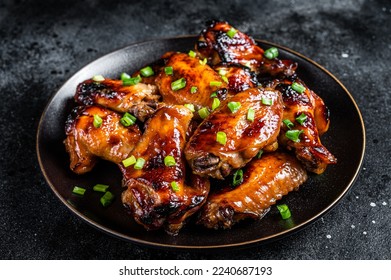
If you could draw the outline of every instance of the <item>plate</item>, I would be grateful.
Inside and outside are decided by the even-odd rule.
[[[42,115],[37,132],[37,153],[40,166],[46,180],[54,193],[71,211],[89,224],[107,233],[132,242],[150,246],[179,249],[206,249],[229,248],[256,245],[285,237],[309,225],[321,217],[337,204],[353,185],[362,164],[365,148],[365,132],[363,120],[356,103],[351,95],[338,79],[320,65],[300,54],[285,47],[261,40],[256,40],[259,45],[265,49],[274,46],[279,49],[279,57],[293,60],[299,63],[298,73],[308,86],[321,96],[331,111],[331,123],[329,131],[322,138],[322,142],[338,159],[338,165],[328,167],[323,175],[311,175],[307,182],[297,192],[293,192],[284,197],[283,202],[288,204],[292,213],[292,219],[282,220],[275,206],[261,221],[245,221],[228,230],[208,230],[191,223],[187,224],[177,236],[171,236],[161,231],[148,232],[134,221],[126,212],[120,201],[121,187],[121,174],[116,165],[101,161],[92,172],[84,175],[73,174],[69,168],[69,160],[63,142],[65,138],[64,125],[67,116],[74,105],[72,98],[77,84],[97,74],[114,78],[119,76],[124,71],[130,73],[158,59],[167,51],[180,51],[187,52],[194,47],[196,36],[185,36],[137,43],[110,53],[92,62],[73,75],[55,94],[49,102]],[[117,198],[111,206],[106,208],[100,205],[98,192],[88,191],[83,198],[71,193],[74,185],[89,189],[97,183],[109,184]]]

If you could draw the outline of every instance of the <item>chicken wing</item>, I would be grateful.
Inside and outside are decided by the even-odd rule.
[[[329,112],[322,99],[306,86],[304,82],[296,76],[280,80],[275,80],[269,85],[281,92],[284,105],[283,119],[291,121],[291,125],[283,124],[279,138],[279,143],[286,147],[295,151],[297,157],[304,165],[306,169],[317,174],[323,173],[329,164],[335,164],[338,160],[322,145],[319,135],[327,131],[329,124]],[[287,136],[290,130],[298,133],[299,137],[293,139]],[[303,92],[301,93],[293,89],[293,83],[303,87]]]
[[[91,170],[94,166],[98,158],[101,158],[116,163],[120,162],[127,157],[141,137],[141,133],[137,125],[125,127],[120,123],[121,115],[108,109],[96,106],[89,107],[76,107],[68,118],[66,125],[66,138],[64,142],[67,150],[70,156],[70,167],[72,171],[78,174],[82,174]],[[97,116],[102,120],[100,125],[94,125],[94,119]]]
[[[221,75],[227,79],[228,83],[228,90],[234,94],[252,88],[257,87],[258,85],[257,77],[254,72],[250,71],[250,69],[246,67],[239,64],[236,65],[232,64],[219,64],[213,68]]]
[[[128,209],[137,222],[150,231],[164,227],[171,234],[177,234],[187,218],[198,210],[206,200],[209,190],[209,181],[191,173],[186,176],[186,163],[183,153],[188,127],[193,116],[192,112],[185,107],[176,105],[163,107],[157,111],[153,117],[147,121],[144,134],[131,154],[138,159],[142,158],[145,162],[141,169],[137,169],[133,166],[125,167],[121,164],[119,165],[123,173],[125,190],[122,195],[122,202]],[[168,156],[172,157],[170,165],[165,159]]]
[[[241,168],[248,162],[264,147],[273,144],[276,140],[280,130],[280,126],[282,118],[282,100],[279,92],[271,89],[252,88],[237,94],[225,102],[208,116],[200,125],[189,140],[186,146],[185,151],[186,158],[194,173],[203,176],[210,176],[215,178],[222,179],[228,175],[232,169]],[[217,142],[217,133],[225,135],[226,143]],[[231,111],[230,106],[233,105],[239,106],[236,111]],[[249,116],[249,111],[254,114],[253,118]]]
[[[223,80],[221,76],[209,66],[200,62],[199,58],[193,57],[183,53],[172,53],[167,60],[166,67],[172,67],[174,73],[170,74],[167,74],[162,70],[156,79],[156,83],[163,98],[163,102],[167,104],[176,104],[180,105],[189,104],[193,104],[196,110],[197,110],[203,107],[212,107],[213,98],[210,96],[215,92],[218,97],[223,100],[227,97],[227,85]],[[177,82],[179,86],[175,87],[173,83]],[[183,82],[182,86],[179,85]]]
[[[212,21],[207,28],[202,31],[195,46],[197,52],[201,58],[207,58],[211,65],[216,65],[220,63],[236,64],[240,64],[244,66],[249,67],[251,71],[265,75],[273,76],[282,75],[289,76],[293,74],[297,67],[297,63],[287,60],[281,60],[277,58],[267,59],[264,55],[264,50],[256,44],[252,38],[238,30],[234,28],[226,22],[216,21]]]
[[[118,112],[129,112],[134,115],[139,119],[143,121],[151,115],[156,110],[160,96],[157,91],[156,86],[142,83],[138,83],[134,85],[126,86],[123,85],[123,81],[119,80],[105,79],[102,81],[96,82],[91,79],[83,82],[78,85],[74,98],[77,103],[81,105],[92,105],[94,104],[102,106]]]
[[[207,202],[200,211],[198,223],[210,228],[216,229],[221,228],[231,228],[233,224],[246,218],[260,219],[268,212],[269,208],[285,195],[296,189],[307,180],[307,173],[295,157],[285,153],[276,152],[263,155],[261,159],[253,159],[243,170],[243,181],[239,186],[233,187],[225,179],[226,186],[220,190],[211,193],[208,198]]]

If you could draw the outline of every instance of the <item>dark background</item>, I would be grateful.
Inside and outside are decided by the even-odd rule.
[[[352,0],[346,1],[276,1],[136,1],[121,2],[111,1],[4,1],[0,2],[0,77],[1,111],[0,126],[1,135],[0,156],[0,259],[181,259],[214,258],[259,259],[391,259],[391,165],[389,160],[391,155],[390,134],[391,80],[389,76],[391,65],[391,5],[389,1]],[[122,241],[96,230],[71,213],[57,198],[46,183],[38,165],[35,148],[36,132],[40,116],[50,98],[67,79],[84,65],[109,52],[139,41],[189,34],[198,34],[206,21],[214,18],[223,19],[255,38],[268,40],[295,50],[318,62],[340,79],[356,100],[365,121],[367,136],[367,149],[362,171],[350,192],[335,208],[320,220],[294,235],[276,242],[244,250],[209,254],[202,252],[175,252],[149,248]]]

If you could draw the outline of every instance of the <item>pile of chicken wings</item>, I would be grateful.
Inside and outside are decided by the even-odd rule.
[[[163,229],[171,235],[177,234],[189,218],[208,228],[230,228],[237,222],[246,218],[261,219],[274,203],[291,191],[295,190],[308,179],[307,171],[318,174],[323,173],[328,165],[336,163],[336,159],[321,143],[320,136],[329,129],[329,111],[322,99],[305,84],[296,74],[297,62],[279,59],[277,48],[265,50],[258,46],[253,39],[225,22],[213,21],[208,24],[197,39],[194,48],[187,53],[179,52],[169,52],[162,55],[161,59],[129,75],[125,73],[117,80],[96,76],[79,84],[73,97],[77,104],[66,121],[66,138],[64,142],[70,157],[70,169],[77,174],[89,172],[100,158],[117,164],[123,175],[122,202],[133,219],[148,230]]]

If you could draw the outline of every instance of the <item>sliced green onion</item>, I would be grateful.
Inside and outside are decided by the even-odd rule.
[[[213,86],[220,87],[222,84],[222,82],[218,81],[211,81],[210,84],[211,88]]]
[[[210,98],[214,98],[217,97],[217,92],[213,92],[210,96]]]
[[[83,196],[86,190],[86,189],[81,187],[75,186],[74,187],[72,191],[72,193],[77,194]]]
[[[262,103],[263,104],[269,106],[273,104],[273,99],[269,98],[267,98],[263,97],[261,101]]]
[[[174,74],[173,73],[173,67],[169,66],[168,66],[164,68],[165,74],[170,75]]]
[[[138,158],[136,161],[135,165],[134,163],[134,169],[135,169],[139,170],[142,169],[145,163],[145,160],[143,158]]]
[[[296,82],[293,82],[291,86],[292,89],[301,94],[305,91],[306,88],[302,85]]]
[[[105,193],[109,187],[109,185],[100,184],[96,184],[93,188],[93,190],[97,192],[101,192]]]
[[[301,125],[306,121],[307,117],[307,115],[303,113],[301,113],[297,118],[296,116],[296,121]]]
[[[145,67],[140,70],[141,75],[144,77],[148,77],[154,75],[154,73],[153,69],[149,66]]]
[[[228,78],[225,76],[221,76],[222,80],[226,83],[228,84],[229,82]]]
[[[224,76],[229,72],[225,69],[220,69],[218,72],[218,73],[220,76]]]
[[[288,128],[288,129],[292,129],[294,126],[294,124],[288,119],[284,119],[283,122]]]
[[[188,54],[190,57],[195,58],[196,57],[196,53],[192,50],[190,50]]]
[[[205,119],[210,114],[208,109],[205,107],[204,107],[199,110],[198,111],[199,116],[203,119]]]
[[[229,31],[226,32],[227,35],[231,38],[233,38],[238,31],[234,28],[232,26]]]
[[[252,122],[253,122],[255,117],[255,113],[254,109],[250,108],[249,107],[247,114],[247,120],[251,121]]]
[[[101,117],[99,115],[95,114],[93,116],[93,124],[95,128],[99,128],[102,125],[103,121]]]
[[[282,219],[289,219],[291,217],[291,213],[289,207],[285,204],[280,204],[282,205],[277,205],[277,209],[278,209],[281,215]]]
[[[120,120],[121,124],[126,127],[131,126],[129,125],[134,125],[137,119],[136,118],[136,117],[127,112],[126,112]]]
[[[204,60],[199,60],[199,63],[202,65],[206,65],[207,63],[207,58],[202,59]]]
[[[220,100],[218,98],[214,98],[212,104],[212,111],[219,107],[220,105]]]
[[[197,92],[198,90],[199,89],[195,86],[192,86],[190,90],[191,93],[193,94]]]
[[[122,79],[123,85],[125,86],[129,86],[138,84],[142,79],[140,75],[139,75],[135,77],[126,78]]]
[[[231,101],[233,102],[229,102],[227,106],[228,106],[228,107],[232,113],[236,113],[241,107],[241,103],[239,102],[235,102]]]
[[[120,77],[123,82],[125,80],[130,78],[132,77],[128,74],[124,72],[125,73],[122,73]]]
[[[299,142],[300,141],[299,137],[302,132],[303,134],[303,130],[287,130],[285,134],[287,138],[295,142]]]
[[[265,49],[264,56],[269,59],[273,59],[277,57],[278,57],[279,53],[278,54],[278,50],[276,47],[272,47],[270,48],[266,50]]]
[[[240,169],[236,171],[235,172],[233,175],[233,180],[232,185],[235,187],[239,185],[243,182],[243,171],[244,170]]]
[[[225,145],[227,141],[227,137],[225,132],[223,132],[219,131],[218,133],[217,131],[216,137],[216,141],[222,145]]]
[[[93,81],[97,82],[101,82],[105,80],[105,78],[101,75],[94,75],[92,78]]]
[[[128,167],[136,163],[136,159],[134,155],[131,156],[121,162],[123,163],[124,167]]]
[[[171,83],[171,88],[174,92],[175,91],[179,90],[185,87],[186,85],[186,79],[184,78],[180,78],[182,79],[179,79]]]
[[[195,108],[193,104],[185,104],[183,105],[191,111],[191,112],[195,112]]]
[[[174,157],[169,155],[168,157],[167,155],[164,159],[164,164],[169,167],[177,165],[176,164],[176,162]]]
[[[261,158],[264,151],[262,150],[260,150],[257,154],[256,156],[259,160]]]
[[[105,207],[111,204],[114,199],[114,194],[113,194],[109,191],[107,191],[100,199],[101,204]]]
[[[170,182],[172,183],[170,184],[174,192],[178,192],[180,189],[178,184],[176,183],[178,182],[172,181],[174,182]]]

